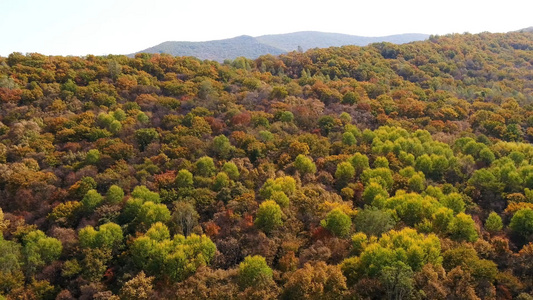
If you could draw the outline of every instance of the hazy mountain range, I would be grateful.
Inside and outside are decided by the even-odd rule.
[[[533,26],[530,27],[521,29],[522,30],[518,30],[518,32],[533,32]]]
[[[266,54],[278,55],[284,53],[296,50],[300,47],[303,51],[313,48],[326,48],[334,46],[353,45],[363,46],[377,42],[389,42],[399,44],[428,39],[429,35],[415,33],[394,35],[379,37],[367,37],[343,34],[308,31],[294,33],[266,35],[255,37],[245,35],[227,39],[201,42],[170,41],[136,52],[137,53],[165,53],[177,56],[194,56],[200,59],[207,59],[221,61],[228,59],[234,59],[241,56],[253,59]]]

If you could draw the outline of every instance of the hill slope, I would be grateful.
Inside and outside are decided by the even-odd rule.
[[[257,37],[243,36],[228,39],[200,42],[169,41],[137,52],[138,53],[165,53],[177,56],[194,56],[200,59],[208,59],[218,61],[222,61],[226,59],[234,59],[237,57],[242,56],[253,59],[266,54],[278,55],[287,52],[297,50],[298,46],[302,47],[305,50],[313,48],[326,48],[334,46],[353,45],[363,46],[376,42],[389,42],[398,44],[427,39],[430,35],[422,34],[404,34],[379,37],[366,37],[341,34],[306,31],[285,34],[265,35]]]
[[[285,51],[260,42],[253,37],[244,35],[238,37],[227,39],[202,42],[165,42],[150,48],[143,50],[137,53],[165,53],[177,56],[194,56],[201,59],[207,59],[219,61],[226,59],[234,59],[240,56],[254,58],[268,53],[274,55],[278,55],[284,53]]]
[[[530,263],[533,253],[533,33],[452,34],[406,44],[376,43],[364,47],[354,46],[333,47],[225,63],[166,55],[64,57],[14,53],[0,60],[0,299],[136,299],[141,293],[152,299],[253,299],[382,299],[399,286],[404,299],[500,299],[528,299],[533,287]]]
[[[371,43],[380,42],[389,42],[399,44],[427,39],[429,36],[425,34],[403,34],[379,37],[368,37],[351,35],[334,33],[329,33],[309,31],[305,31],[303,32],[299,32],[284,34],[259,36],[256,39],[261,42],[284,50],[288,52],[296,50],[300,46],[305,50],[315,48],[326,48],[334,46],[337,47],[347,45],[365,46]]]
[[[533,26],[532,26],[518,30],[518,32],[533,32]]]

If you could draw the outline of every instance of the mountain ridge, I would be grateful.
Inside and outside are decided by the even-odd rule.
[[[266,54],[278,55],[300,49],[305,51],[314,48],[326,48],[336,46],[352,45],[363,46],[377,42],[389,42],[397,44],[423,40],[429,38],[428,34],[413,33],[401,34],[378,37],[370,37],[314,31],[301,31],[292,33],[280,34],[271,34],[254,37],[247,35],[243,35],[226,39],[197,42],[183,41],[167,41],[149,48],[136,52],[132,55],[139,53],[165,53],[177,56],[194,56],[200,59],[207,59],[221,62],[226,59],[234,59],[241,56],[253,59]]]

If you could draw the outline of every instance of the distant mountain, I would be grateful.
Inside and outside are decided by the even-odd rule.
[[[365,46],[372,43],[381,42],[389,42],[399,44],[428,39],[429,35],[423,34],[403,34],[379,37],[368,37],[351,35],[334,33],[329,33],[309,31],[302,32],[298,32],[285,34],[271,35],[264,35],[255,38],[261,42],[284,50],[288,52],[296,50],[300,46],[304,50],[315,48],[326,48],[334,46],[337,47],[347,45]]]
[[[533,26],[530,27],[521,29],[516,32],[533,32]]]
[[[177,56],[194,56],[203,59],[222,61],[225,59],[234,59],[240,56],[255,58],[268,53],[275,55],[281,54],[287,51],[259,42],[255,37],[243,35],[234,38],[202,42],[165,42],[150,48],[137,52],[138,53],[165,53]]]
[[[265,35],[257,37],[245,36],[246,35],[228,39],[200,42],[184,42],[180,41],[174,42],[169,41],[140,51],[135,53],[165,53],[177,56],[194,56],[200,59],[207,59],[221,61],[228,59],[233,59],[242,56],[253,59],[266,54],[278,55],[284,53],[296,50],[300,47],[304,50],[315,48],[326,48],[334,46],[353,45],[363,46],[377,42],[389,42],[399,44],[427,39],[430,35],[422,34],[403,34],[380,37],[367,37],[333,33],[328,33],[309,31],[284,34]]]

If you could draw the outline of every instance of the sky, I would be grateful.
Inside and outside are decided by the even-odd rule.
[[[324,1],[276,0],[257,1],[249,0],[52,0],[0,0],[0,56],[6,56],[13,52],[29,53],[36,52],[47,55],[86,55],[127,54],[139,51],[166,41],[201,41],[230,38],[241,35],[255,36],[303,31],[317,31],[341,33],[364,36],[381,36],[405,33],[445,34],[452,33],[506,32],[533,26],[533,0],[484,1],[474,0],[379,0],[328,0]]]

